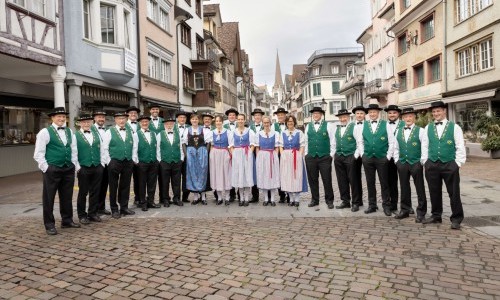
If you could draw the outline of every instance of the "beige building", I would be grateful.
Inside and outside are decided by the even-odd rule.
[[[395,35],[395,72],[397,80],[395,87],[398,91],[398,106],[412,106],[418,109],[427,108],[431,102],[442,98],[443,86],[443,73],[444,35],[444,5],[442,0],[403,0],[394,2],[395,16],[395,24],[387,30]]]
[[[173,112],[179,108],[179,103],[177,103],[177,74],[175,34],[174,12],[174,8],[173,4],[166,0],[147,0],[144,5],[139,5],[138,10],[138,19],[140,28],[139,35],[141,84],[140,93],[141,102],[144,106],[146,111],[148,111],[147,107],[151,104],[155,104],[160,105],[162,111],[168,111]]]

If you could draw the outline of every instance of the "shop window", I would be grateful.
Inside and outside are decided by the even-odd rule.
[[[50,119],[47,115],[48,110],[43,110],[15,107],[0,107],[0,146],[12,146],[34,144],[36,140],[36,135],[41,129],[50,125]]]

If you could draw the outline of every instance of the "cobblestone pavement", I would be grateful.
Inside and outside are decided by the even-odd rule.
[[[473,229],[466,228],[462,231],[452,231],[448,225],[417,226],[409,219],[398,221],[391,218],[302,218],[290,219],[256,218],[252,219],[236,218],[195,219],[181,218],[124,218],[90,225],[82,229],[62,229],[58,236],[48,237],[40,229],[39,219],[20,218],[15,222],[1,221],[0,268],[0,297],[14,299],[194,299],[387,299],[500,299],[500,247],[497,240],[476,234]]]

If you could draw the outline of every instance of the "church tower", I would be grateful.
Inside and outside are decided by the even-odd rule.
[[[275,82],[273,86],[272,93],[272,97],[274,98],[275,104],[276,102],[278,106],[281,106],[283,101],[284,101],[284,95],[285,91],[283,82],[282,77],[280,63],[278,51],[277,52],[276,57],[275,78]]]

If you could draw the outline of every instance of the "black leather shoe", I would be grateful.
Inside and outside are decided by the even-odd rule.
[[[104,210],[100,210],[99,209],[98,214],[105,215],[111,215],[111,212],[105,209]]]
[[[238,205],[240,206],[240,207],[244,205],[245,204],[241,201],[240,200]]]
[[[244,204],[244,206],[249,206],[249,201],[245,201]]]
[[[196,205],[200,203],[202,201],[200,200],[195,200],[191,202],[192,205]]]
[[[230,201],[224,201],[224,203],[227,207],[228,206],[230,205]]]
[[[90,221],[87,217],[83,217],[79,219],[80,224],[86,225],[90,224]]]
[[[142,209],[142,211],[148,211],[148,209],[149,211],[148,206],[143,206]]]
[[[89,221],[94,222],[102,222],[102,219],[97,215],[89,215],[88,217]]]
[[[274,206],[272,207],[276,206],[276,202],[272,201],[271,204],[271,206]]]
[[[280,197],[279,203],[285,203],[286,201],[286,197]]]
[[[415,223],[421,223],[426,219],[423,217],[416,217],[415,219]]]
[[[163,206],[166,207],[170,207],[170,201],[167,201],[163,203]],[[176,204],[177,206],[177,202],[183,203],[179,201],[173,201],[172,204]]]
[[[331,204],[327,204],[328,209],[334,209],[334,205],[332,202]]]
[[[411,208],[409,214],[411,215],[415,214],[415,212],[413,208]]]
[[[217,201],[216,205],[222,205],[224,201],[221,199]]]
[[[80,228],[81,226],[81,225],[72,221],[69,223],[65,223],[61,224],[61,228]]]
[[[376,212],[378,209],[377,207],[369,207],[363,212],[366,214],[368,214]]]
[[[401,219],[408,218],[409,216],[409,212],[401,212],[403,211],[399,212],[399,213],[395,215],[395,219]]]
[[[294,202],[295,207],[299,207],[299,202]]]
[[[162,206],[160,205],[155,203],[151,203],[146,206],[149,208],[159,208]]]
[[[314,202],[310,202],[308,205],[308,207],[314,207],[319,205],[319,203]]]
[[[128,209],[123,209],[119,212],[123,215],[135,215],[135,212],[127,208]]]
[[[55,227],[51,228],[46,229],[47,236],[48,235],[57,235],[58,232],[57,231]]]
[[[121,217],[120,213],[116,211],[117,212],[112,212],[112,218],[116,219],[120,219]]]
[[[140,202],[137,200],[135,200],[134,202],[134,206],[135,204],[138,208],[140,206]]]
[[[442,219],[440,218],[435,218],[431,217],[431,218],[426,219],[421,223],[425,224],[440,223],[442,223]]]
[[[203,200],[201,201],[202,205],[207,205],[208,204],[206,200]]]
[[[353,204],[351,210],[352,212],[356,212],[359,211],[359,206],[357,204]]]
[[[456,222],[452,222],[451,227],[451,229],[458,230],[461,228],[460,223]]]
[[[392,211],[390,209],[386,208],[384,208],[384,214],[387,216],[391,216],[392,215]]]
[[[395,209],[390,209],[391,214],[397,214],[398,212],[397,208]]]
[[[178,199],[176,200],[174,200],[173,204],[179,206],[183,206],[184,205],[182,201]],[[168,205],[167,207],[169,207]]]
[[[335,207],[338,209],[350,208],[351,206],[349,203],[343,202],[339,205]]]
[[[263,204],[263,206],[266,206],[270,203],[268,201],[264,201]]]

